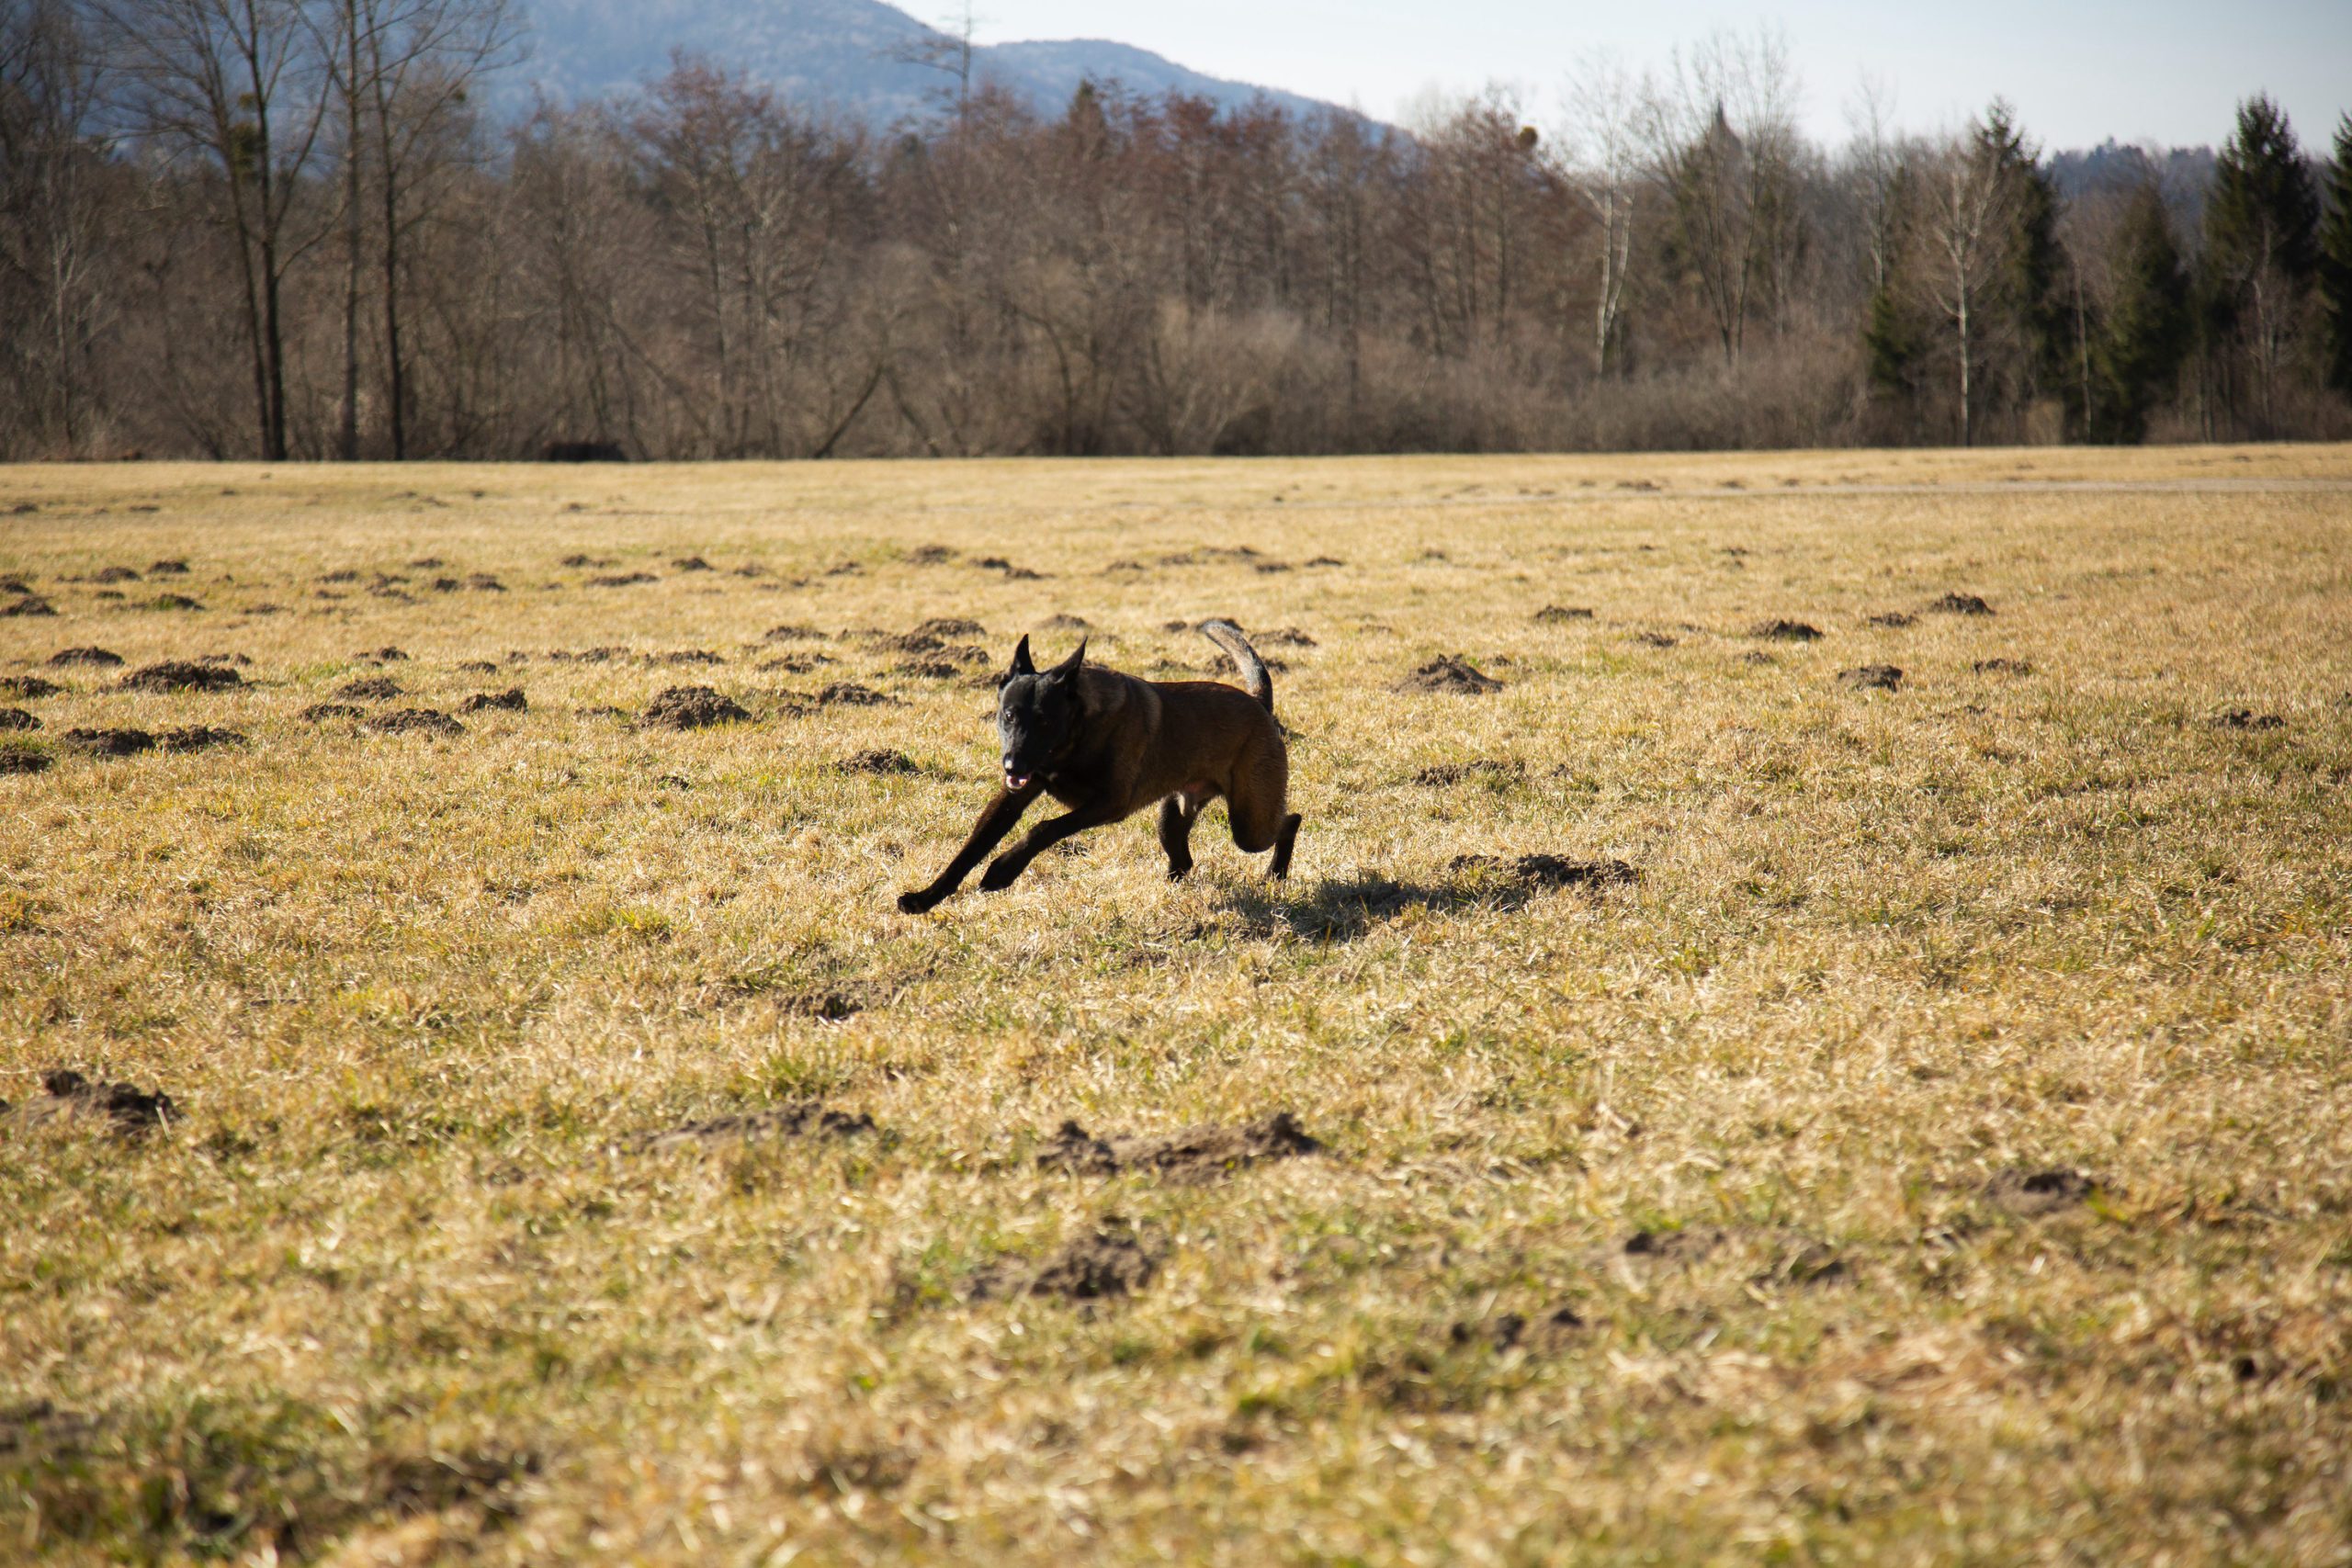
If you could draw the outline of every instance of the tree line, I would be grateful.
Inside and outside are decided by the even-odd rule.
[[[501,116],[484,107],[523,53],[505,0],[0,0],[0,457],[508,457],[612,447],[635,457],[1389,452],[2338,437],[2352,434],[2352,115],[2315,159],[2267,96],[2245,101],[2206,179],[2128,152],[2070,191],[2005,104],[1943,135],[1899,135],[1866,94],[1847,145],[1823,148],[1797,130],[1795,74],[1777,38],[1717,35],[1638,77],[1604,60],[1579,69],[1547,126],[1505,89],[1427,106],[1406,130],[1087,85],[1055,116],[957,77],[928,121],[882,133],[822,117],[710,62],[681,57],[631,94]]]

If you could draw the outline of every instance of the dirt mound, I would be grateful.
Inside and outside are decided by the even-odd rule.
[[[920,766],[902,752],[886,749],[873,749],[860,751],[838,764],[839,771],[854,774],[886,775],[905,775],[920,773]]]
[[[2099,1185],[2095,1179],[2079,1171],[2065,1168],[2032,1169],[2015,1166],[1997,1172],[1984,1184],[1982,1194],[1996,1206],[2022,1217],[2037,1217],[2053,1213],[2088,1201]]]
[[[1481,673],[1462,656],[1440,656],[1421,666],[1396,683],[1394,690],[1404,693],[1481,694],[1501,689],[1503,682]]]
[[[1905,612],[1894,611],[1871,615],[1867,618],[1867,623],[1871,626],[1889,628],[1902,628],[1916,625],[1916,616]]]
[[[0,592],[18,594],[28,594],[33,592],[31,583],[22,576],[13,574],[0,575]]]
[[[1283,626],[1263,631],[1247,634],[1249,640],[1255,646],[1283,646],[1300,648],[1315,648],[1319,646],[1316,639],[1301,629],[1290,626]]]
[[[381,734],[418,734],[439,737],[451,737],[465,734],[465,727],[451,716],[437,710],[423,708],[406,708],[379,713],[366,720],[368,728]]]
[[[733,722],[749,722],[752,716],[745,708],[707,686],[680,686],[664,689],[645,709],[639,721],[643,727],[686,730]]]
[[[1304,562],[1305,566],[1311,569],[1323,568],[1339,568],[1347,565],[1343,560],[1326,555],[1318,555]]]
[[[1765,667],[1777,665],[1777,660],[1773,655],[1761,649],[1747,649],[1741,656],[1741,661],[1751,666]]]
[[[403,689],[396,680],[388,676],[359,677],[345,683],[335,694],[340,696],[368,701],[381,701],[398,698],[403,694]]]
[[[40,720],[34,715],[25,709],[13,707],[0,707],[0,731],[31,731],[42,728]]]
[[[909,553],[907,559],[910,564],[921,566],[942,565],[956,559],[958,552],[950,547],[938,545],[926,545],[915,548]]]
[[[1883,664],[1858,667],[1839,671],[1836,678],[1841,685],[1859,690],[1877,689],[1892,692],[1899,689],[1905,678],[1905,672],[1898,667]]]
[[[1949,592],[1927,606],[1931,612],[1976,616],[1991,616],[1995,612],[1985,600],[1976,595]]]
[[[460,672],[476,673],[495,673],[500,667],[496,662],[485,660],[473,660],[460,662],[454,667]]]
[[[371,650],[363,650],[354,656],[356,660],[380,664],[409,661],[410,656],[401,649],[390,645]]]
[[[673,570],[684,572],[702,572],[715,570],[707,560],[697,555],[674,558],[669,563]]]
[[[831,682],[816,694],[814,701],[820,705],[877,706],[882,705],[896,705],[896,700],[883,694],[853,682]]]
[[[1642,1230],[1634,1234],[1623,1242],[1622,1251],[1625,1257],[1665,1262],[1694,1262],[1713,1253],[1728,1239],[1728,1233],[1719,1226],[1695,1226],[1668,1231]]]
[[[33,700],[55,694],[64,689],[38,676],[0,677],[0,694],[24,700]]]
[[[0,616],[12,617],[33,616],[53,616],[58,613],[47,600],[37,595],[27,594],[4,607],[0,607]]]
[[[365,717],[365,710],[356,705],[334,703],[313,704],[300,711],[299,716],[308,722],[315,724],[338,719],[358,720]]]
[[[629,650],[624,648],[606,645],[582,650],[550,650],[548,656],[552,661],[562,663],[579,663],[602,664],[630,658]]]
[[[158,692],[192,690],[213,691],[235,688],[244,684],[235,670],[220,663],[175,660],[148,665],[121,680],[119,689]]]
[[[1041,581],[1045,574],[1015,565],[1001,558],[988,557],[975,558],[971,564],[978,569],[1000,571],[1008,581]]]
[[[1432,764],[1417,771],[1412,776],[1413,783],[1427,787],[1447,787],[1464,783],[1475,777],[1487,776],[1510,778],[1524,777],[1527,764],[1518,760],[1476,759],[1466,762]]]
[[[812,652],[786,655],[762,661],[754,668],[763,672],[781,672],[805,674],[822,665],[835,662],[829,655]]]
[[[609,558],[593,557],[583,553],[575,553],[561,558],[560,564],[567,568],[581,569],[609,566],[616,563]]]
[[[764,642],[823,640],[825,634],[810,626],[787,623],[771,627],[761,639]]]
[[[459,712],[471,713],[486,710],[527,711],[528,705],[525,693],[520,687],[513,687],[502,693],[492,694],[477,693],[467,697],[459,705]]]
[[[919,654],[933,652],[944,646],[938,637],[921,633],[895,634],[878,631],[862,634],[862,640],[877,650]]]
[[[1678,646],[1678,639],[1670,635],[1659,632],[1646,630],[1634,634],[1631,640],[1641,645],[1657,649],[1668,649]]]
[[[0,775],[16,774],[33,774],[47,771],[52,764],[52,760],[45,751],[24,746],[7,745],[0,747]]]
[[[153,750],[155,739],[146,731],[131,728],[75,728],[66,732],[62,739],[64,744],[70,748],[94,756],[111,757],[126,757]]]
[[[2023,677],[2032,672],[2032,666],[2029,661],[1998,657],[1975,661],[1971,667],[1977,673]]]
[[[811,1136],[842,1137],[876,1132],[876,1124],[866,1113],[851,1114],[832,1110],[817,1101],[795,1101],[756,1112],[722,1116],[636,1136],[626,1145],[633,1152],[655,1152],[707,1146],[721,1143],[744,1143],[761,1139]]]
[[[108,584],[140,580],[141,574],[134,569],[118,564],[108,566],[93,574],[89,579],[92,582]]]
[[[648,667],[718,666],[726,663],[725,658],[708,649],[683,649],[644,656],[639,661]]]
[[[1758,623],[1750,628],[1749,635],[1758,638],[1810,642],[1821,639],[1823,634],[1818,628],[1808,623],[1786,619],[1774,619]]]
[[[1114,1215],[1091,1232],[1073,1236],[1034,1270],[1010,1261],[978,1270],[967,1285],[967,1300],[983,1301],[1024,1294],[1072,1302],[1094,1302],[1125,1296],[1146,1288],[1158,1272],[1159,1251],[1124,1220]]]
[[[1088,1134],[1076,1121],[1066,1121],[1037,1156],[1040,1168],[1099,1175],[1144,1169],[1181,1179],[1204,1179],[1230,1172],[1258,1161],[1318,1153],[1324,1145],[1301,1129],[1291,1111],[1278,1111],[1254,1121],[1229,1126],[1204,1122],[1166,1135],[1099,1138]]]
[[[156,744],[165,752],[194,752],[223,746],[244,746],[248,739],[241,732],[224,728],[198,726],[167,729],[158,732],[155,737]]]
[[[52,667],[85,666],[106,667],[118,667],[126,662],[121,656],[109,650],[93,646],[65,649],[51,656],[47,664]]]
[[[943,659],[934,658],[915,660],[891,667],[887,672],[896,676],[916,679],[941,680],[956,678],[964,672],[963,668],[955,662]]]
[[[1091,630],[1093,624],[1080,616],[1063,613],[1057,613],[1035,624],[1037,629],[1073,630]]]
[[[85,1118],[103,1121],[119,1136],[137,1137],[179,1115],[176,1106],[166,1093],[144,1091],[126,1083],[93,1083],[77,1071],[57,1067],[41,1074],[45,1097],[13,1109],[0,1100],[0,1125],[11,1121],[27,1124]]]
[[[2282,729],[2286,722],[2281,716],[2275,714],[2256,714],[2252,709],[2237,708],[2217,713],[2208,720],[2211,728],[2225,729],[2264,731]]]
[[[339,569],[319,574],[314,580],[317,583],[327,584],[343,584],[356,582],[359,575],[356,570],[349,569]]]
[[[1484,1344],[1498,1354],[1521,1348],[1541,1353],[1563,1348],[1588,1326],[1584,1318],[1571,1306],[1564,1304],[1540,1314],[1532,1320],[1517,1313],[1505,1313],[1481,1321],[1457,1322],[1450,1327],[1448,1337],[1457,1347]]]
[[[1539,853],[1510,857],[1471,854],[1454,856],[1448,869],[1456,874],[1473,873],[1505,877],[1540,886],[1555,887],[1623,886],[1638,882],[1640,871],[1627,863],[1612,859],[1579,861],[1549,854]]]
[[[153,561],[147,570],[150,575],[187,575],[190,570],[186,560],[177,558],[166,558]]]
[[[978,637],[987,635],[985,626],[974,620],[956,617],[935,617],[923,622],[913,629],[915,634],[939,638]]]
[[[618,587],[654,582],[660,581],[656,575],[641,571],[595,576],[587,580],[588,585],[602,587]]]
[[[507,589],[501,580],[489,574],[474,573],[467,578],[465,585],[469,590],[478,592],[504,592]]]
[[[167,592],[148,603],[147,607],[160,611],[175,611],[202,612],[205,607],[199,601],[186,595]]]
[[[1592,621],[1595,614],[1590,608],[1555,605],[1547,605],[1534,613],[1532,619],[1539,624],[1555,625],[1578,621]]]

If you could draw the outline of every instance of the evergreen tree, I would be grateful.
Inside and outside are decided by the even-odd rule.
[[[2044,388],[2064,385],[2069,342],[2066,258],[2057,233],[2060,200],[2053,179],[2041,163],[2039,149],[2028,144],[2007,100],[1996,99],[1975,132],[1981,150],[2012,186],[2016,232],[2011,289],[2024,342],[2023,383],[2017,390],[2020,400],[2029,400]]]
[[[2118,236],[2114,295],[2094,352],[2098,389],[2090,434],[2097,440],[2132,444],[2144,437],[2149,412],[2174,389],[2191,340],[2190,285],[2172,234],[2168,212],[2159,190],[2152,182],[2137,191],[2125,213]]]
[[[2326,313],[2326,383],[2335,390],[2352,397],[2352,112],[2341,118],[2334,140],[2334,156],[2326,174],[2327,210],[2320,238],[2319,284]]]
[[[2224,403],[2234,407],[2238,362],[2251,374],[2256,434],[2271,434],[2276,427],[2276,391],[2291,345],[2297,317],[2318,269],[2319,195],[2287,117],[2266,94],[2241,105],[2234,132],[2219,152],[2205,222],[2204,315],[2209,350],[2217,355]]]

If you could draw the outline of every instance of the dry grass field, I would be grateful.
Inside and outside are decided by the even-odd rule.
[[[769,1562],[2258,1562],[2352,1561],[2352,450],[2297,449],[1524,459],[566,468],[144,467],[0,469],[0,707],[28,714],[0,743],[0,1560]],[[1204,821],[1190,881],[1169,885],[1147,816],[1048,852],[1015,887],[903,917],[891,901],[944,863],[994,779],[990,681],[1019,633],[1142,675],[1204,674],[1215,650],[1176,624],[1222,613],[1272,658],[1305,829],[1286,886]],[[661,692],[710,686],[749,716],[684,731],[642,721]],[[1462,655],[1499,690],[1398,690],[1439,655]],[[162,742],[107,757],[70,733],[133,728]],[[221,689],[123,687],[170,660]]]

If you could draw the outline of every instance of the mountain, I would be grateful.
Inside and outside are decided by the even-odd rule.
[[[699,55],[773,87],[801,107],[841,114],[880,130],[938,111],[953,90],[954,77],[908,58],[927,51],[950,59],[954,40],[906,12],[876,0],[519,0],[519,11],[530,26],[527,58],[509,77],[524,96],[533,85],[561,101],[631,87],[666,70],[674,51]],[[1045,115],[1060,114],[1081,82],[1117,83],[1145,96],[1177,91],[1236,108],[1261,96],[1296,115],[1333,112],[1333,107],[1299,96],[1199,73],[1153,52],[1106,40],[1075,39],[975,46],[974,85],[997,83]]]

